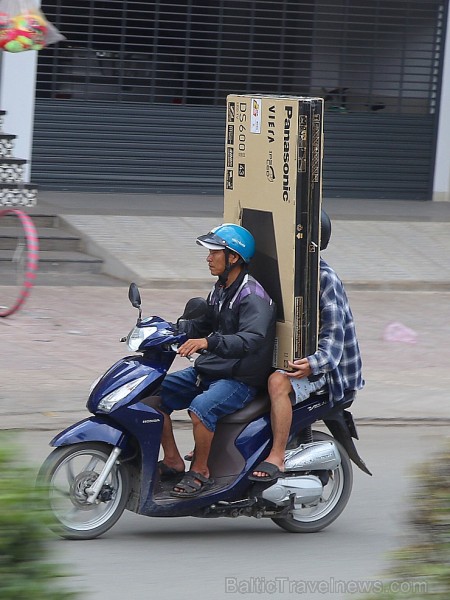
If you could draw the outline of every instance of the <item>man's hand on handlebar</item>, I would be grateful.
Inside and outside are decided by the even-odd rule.
[[[178,354],[182,357],[189,357],[196,352],[200,353],[202,350],[206,350],[208,346],[207,338],[201,338],[199,339],[189,339],[178,348]]]

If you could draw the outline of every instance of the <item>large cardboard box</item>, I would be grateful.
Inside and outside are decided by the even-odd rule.
[[[259,96],[255,95],[230,95],[227,99],[227,109],[224,196],[224,221],[242,224],[255,236],[257,252],[251,264],[251,272],[262,284],[277,304],[277,340],[275,348],[274,367],[287,369],[287,362],[314,353],[317,347],[318,319],[320,220],[322,185],[323,125],[323,98]]]

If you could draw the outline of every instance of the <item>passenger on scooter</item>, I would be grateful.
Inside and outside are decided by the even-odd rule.
[[[284,469],[284,457],[292,420],[292,406],[307,399],[312,392],[327,393],[333,403],[339,402],[349,392],[355,392],[363,387],[364,383],[361,372],[362,363],[352,314],[343,284],[333,269],[321,257],[320,262],[319,320],[318,350],[314,354],[289,363],[290,371],[277,370],[270,376],[268,385],[271,402],[271,423],[273,435],[272,448],[267,458],[256,467],[249,479],[259,481],[271,481],[281,476]],[[321,251],[327,247],[331,234],[331,221],[326,213],[322,210],[321,227]]]
[[[248,265],[254,253],[255,245],[253,236],[243,227],[232,224],[222,224],[207,234],[197,238],[196,242],[209,250],[207,261],[211,274],[219,278],[207,298],[210,312],[204,317],[179,322],[180,328],[190,338],[177,349],[180,356],[188,357],[197,352],[201,355],[196,359],[195,366],[168,375],[162,384],[160,408],[164,415],[164,421],[162,437],[163,460],[159,462],[161,480],[173,479],[176,484],[171,493],[175,497],[188,498],[195,497],[213,484],[208,467],[208,458],[214,433],[218,419],[242,408],[253,399],[258,389],[267,385],[267,379],[271,371],[275,333],[276,311],[274,303],[262,287],[248,272]],[[195,451],[190,470],[184,474],[184,462],[176,445],[170,415],[172,410],[187,409],[193,424]]]

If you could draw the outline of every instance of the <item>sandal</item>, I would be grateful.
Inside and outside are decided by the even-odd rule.
[[[264,461],[256,466],[252,471],[252,474],[248,476],[248,479],[252,481],[273,481],[285,475],[275,464]],[[265,474],[261,476],[254,475],[253,472],[261,472]]]
[[[194,454],[194,450],[192,450],[184,456],[184,460],[188,462],[192,462],[193,460]]]
[[[169,481],[183,478],[185,471],[179,471],[167,465],[161,460],[157,464],[160,476],[160,481]]]
[[[214,479],[208,478],[201,474],[194,471],[188,471],[181,480],[170,493],[172,496],[180,498],[191,498],[196,497],[214,484]]]

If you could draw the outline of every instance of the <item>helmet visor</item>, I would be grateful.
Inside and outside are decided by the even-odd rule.
[[[200,236],[195,240],[197,244],[205,247],[210,250],[224,250],[227,246],[226,241],[221,238],[213,233],[211,232],[207,234]]]

